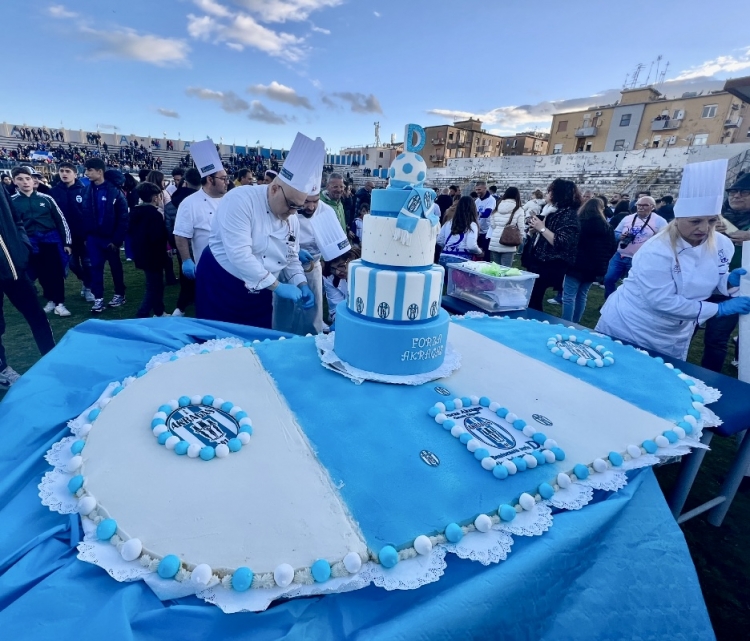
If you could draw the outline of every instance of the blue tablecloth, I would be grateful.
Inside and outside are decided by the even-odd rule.
[[[69,331],[57,348],[28,371],[0,404],[0,593],[0,638],[15,639],[224,639],[430,639],[504,638],[555,641],[570,639],[714,639],[696,575],[682,533],[672,518],[651,470],[632,473],[630,485],[615,494],[598,492],[595,501],[581,511],[556,513],[554,527],[540,538],[517,537],[508,560],[488,567],[449,555],[444,578],[419,590],[387,592],[373,586],[356,592],[282,602],[262,613],[225,615],[218,609],[193,597],[161,603],[143,582],[118,583],[97,567],[76,560],[75,533],[70,530],[70,519],[41,506],[36,487],[48,467],[42,456],[52,444],[67,434],[65,423],[98,397],[108,383],[136,372],[155,354],[207,339],[234,335],[247,340],[278,335],[273,332],[221,323],[178,318],[111,322],[91,320]]]

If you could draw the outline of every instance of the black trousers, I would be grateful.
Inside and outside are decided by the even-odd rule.
[[[704,351],[701,363],[701,367],[721,373],[728,350],[729,340],[739,321],[739,314],[734,314],[727,316],[719,317],[715,316],[706,321],[704,337]],[[716,295],[709,298],[708,301],[718,303],[729,300],[728,296]]]
[[[176,308],[184,312],[190,304],[195,303],[195,279],[188,278],[183,274],[181,263],[180,264],[180,278],[179,276],[180,289],[176,305]]]
[[[0,280],[0,371],[7,367],[6,354],[2,341],[6,326],[3,311],[3,304],[5,296],[24,317],[30,328],[38,348],[42,355],[51,351],[55,344],[51,328],[47,317],[39,303],[32,283],[26,275],[22,274],[17,281],[7,280]]]
[[[59,246],[55,243],[47,243],[39,242],[38,251],[30,255],[30,266],[42,287],[45,300],[59,304],[65,302],[64,276],[65,276],[64,267],[60,253]]]
[[[145,278],[145,289],[144,296],[135,316],[139,318],[144,318],[148,317],[153,309],[155,315],[160,316],[164,313],[165,309],[164,302],[164,287],[163,269],[157,270],[144,270]]]
[[[528,270],[540,275],[534,282],[529,304],[529,308],[539,311],[543,311],[543,303],[547,289],[551,287],[557,290],[561,289],[566,269],[566,264],[561,261],[553,261],[547,262],[535,261],[533,266],[527,267]]]
[[[90,262],[86,246],[86,240],[85,236],[74,235],[72,239],[70,262],[69,265],[70,269],[82,283],[84,287],[91,288],[91,283]]]

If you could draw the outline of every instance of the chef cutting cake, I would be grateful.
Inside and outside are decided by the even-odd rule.
[[[319,193],[325,154],[325,143],[319,138],[314,140],[298,133],[281,170],[270,184],[237,187],[224,196],[213,219],[209,241],[196,271],[196,317],[267,328],[272,328],[273,294],[308,309],[315,306],[315,296],[309,286],[299,256],[299,222],[296,213],[304,208],[308,197]]]

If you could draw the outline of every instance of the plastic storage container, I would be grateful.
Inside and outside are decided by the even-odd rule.
[[[490,264],[485,262],[460,262],[446,265],[447,273],[447,295],[459,298],[475,305],[489,312],[496,312],[525,310],[528,306],[535,279],[538,278],[538,274],[522,271],[521,275],[496,277],[483,274],[478,271],[481,267]]]

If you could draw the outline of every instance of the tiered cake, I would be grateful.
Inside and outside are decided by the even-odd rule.
[[[424,143],[424,130],[411,124],[407,129],[406,150],[395,159],[389,171],[390,182],[387,189],[373,191],[371,213],[363,220],[362,259],[350,263],[348,275],[349,300],[339,304],[336,315],[335,348],[336,355],[351,366],[370,372],[391,375],[411,375],[429,372],[440,367],[445,357],[449,315],[441,309],[444,269],[433,263],[439,219],[431,212],[436,193],[423,187],[427,165],[418,153]],[[411,138],[416,132],[419,142],[413,145]]]

